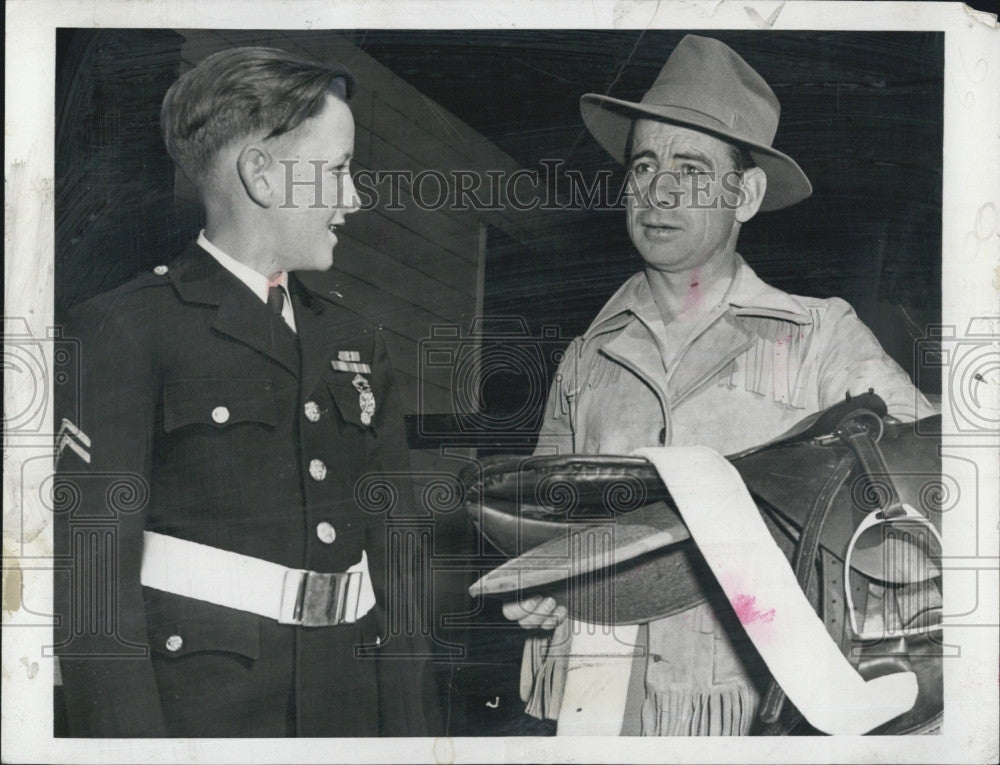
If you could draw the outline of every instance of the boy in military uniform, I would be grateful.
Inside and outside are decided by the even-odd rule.
[[[399,589],[387,572],[400,570],[387,557],[384,517],[360,508],[354,492],[363,475],[408,471],[405,435],[384,343],[378,330],[343,306],[317,273],[331,268],[339,228],[358,207],[350,172],[355,128],[347,102],[357,85],[347,69],[313,63],[272,48],[239,48],[216,53],[180,77],[164,98],[161,119],[166,147],[198,191],[206,213],[205,230],[174,260],[78,307],[67,320],[66,334],[80,340],[82,368],[78,402],[61,402],[64,412],[79,411],[74,447],[59,456],[60,484],[74,499],[57,509],[57,546],[73,562],[72,576],[55,582],[61,625],[56,634],[70,727],[73,736],[334,736],[429,735],[435,710],[424,659],[378,659],[386,644],[386,611]],[[394,653],[421,654],[420,640],[392,638]],[[398,489],[403,504],[413,495],[405,481]]]

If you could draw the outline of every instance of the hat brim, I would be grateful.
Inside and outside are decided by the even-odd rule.
[[[770,211],[785,208],[805,199],[812,194],[812,186],[805,174],[793,159],[769,146],[749,141],[735,132],[724,129],[715,119],[692,110],[666,105],[645,105],[596,94],[585,94],[580,101],[581,113],[586,126],[597,141],[620,163],[624,165],[628,138],[634,119],[647,118],[696,129],[745,148],[767,177],[767,187],[760,211]]]

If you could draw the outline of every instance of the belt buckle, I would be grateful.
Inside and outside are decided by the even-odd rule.
[[[300,570],[286,571],[278,623],[309,627],[333,626],[356,621],[362,572],[322,573]]]

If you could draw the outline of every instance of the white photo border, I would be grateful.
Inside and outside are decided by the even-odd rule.
[[[963,334],[973,318],[1000,315],[1000,202],[996,180],[1000,171],[1000,49],[995,18],[956,3],[726,0],[664,2],[584,0],[486,2],[434,0],[400,3],[389,0],[268,0],[252,3],[229,0],[10,0],[6,6],[5,246],[5,349],[12,332],[43,339],[53,323],[54,215],[55,30],[59,27],[282,29],[609,28],[944,31],[945,43],[942,322]],[[21,505],[19,497],[30,495],[20,470],[28,459],[51,452],[51,447],[4,445],[4,505],[3,740],[6,762],[543,762],[990,762],[998,757],[998,534],[998,439],[955,436],[944,439],[944,456],[973,461],[978,469],[977,492],[965,492],[964,502],[977,498],[975,531],[956,522],[970,513],[951,513],[944,518],[945,549],[955,570],[945,577],[945,603],[974,603],[971,611],[946,622],[945,643],[962,647],[960,658],[945,660],[945,717],[942,735],[898,737],[806,737],[718,739],[602,738],[297,739],[54,739],[52,735],[53,662],[41,656],[52,635],[44,614],[31,613],[27,604],[52,604],[51,570],[43,565],[52,548],[51,531],[40,509]],[[36,392],[32,385],[5,379],[5,411],[19,411]],[[1000,391],[993,380],[984,405],[1000,412]],[[943,387],[945,427],[950,426],[949,386]],[[996,335],[986,341],[999,349]]]

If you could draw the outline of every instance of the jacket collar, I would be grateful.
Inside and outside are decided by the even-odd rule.
[[[663,405],[677,406],[697,391],[753,343],[753,330],[739,317],[765,317],[805,324],[811,323],[810,313],[791,296],[763,283],[739,255],[737,272],[721,304],[703,318],[699,327],[669,363],[665,362],[657,331],[663,322],[644,273],[634,274],[609,301],[585,335],[585,341],[598,335],[618,332],[600,347],[602,352],[639,372],[657,393]],[[689,352],[695,344],[698,353]]]
[[[186,302],[221,306],[227,294],[239,280],[218,263],[210,254],[193,242],[184,251],[170,266],[167,274],[182,300]],[[313,297],[327,303],[338,304],[337,294],[325,285],[319,272],[289,272],[289,291],[299,288],[299,293],[305,303],[314,310]],[[322,302],[318,309],[322,311]]]
[[[295,337],[283,321],[272,321],[259,297],[247,286],[202,248],[192,244],[170,266],[167,275],[183,302],[217,307],[212,325],[215,330],[270,357],[296,376],[300,375],[300,360]]]
[[[812,323],[810,313],[794,297],[763,282],[740,255],[736,254],[738,269],[724,300],[733,316],[756,316],[780,319],[803,325]],[[630,321],[633,316],[657,316],[658,311],[644,271],[639,272],[628,279],[608,301],[587,330],[585,337],[617,329]]]
[[[301,379],[306,390],[311,390],[316,380],[329,365],[328,349],[340,344],[355,345],[363,319],[356,311],[344,307],[340,294],[331,288],[329,278],[319,272],[293,272],[289,274],[289,291],[296,309],[296,323],[302,356],[283,321],[275,328],[270,325],[262,303],[249,288],[202,248],[193,243],[170,265],[167,275],[182,301],[218,307],[213,325],[215,329],[269,356]],[[325,309],[337,307],[336,318],[323,317]]]
[[[167,275],[183,302],[220,306],[227,292],[239,283],[235,276],[226,271],[217,261],[195,243],[191,243],[176,260],[171,263]]]

